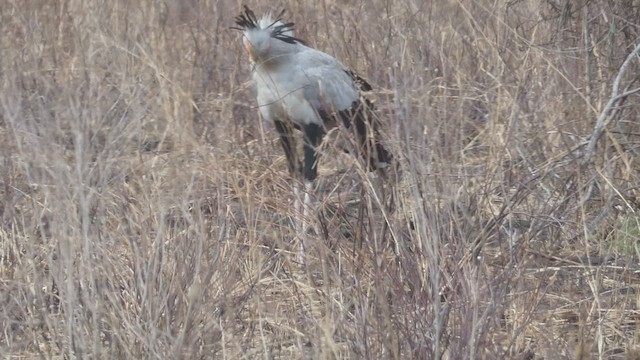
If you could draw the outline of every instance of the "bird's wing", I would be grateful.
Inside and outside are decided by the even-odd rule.
[[[277,118],[288,118],[298,125],[314,123],[321,124],[327,121],[326,117],[348,109],[359,100],[359,89],[366,90],[371,89],[363,80],[352,72],[336,59],[325,53],[300,44],[299,51],[291,56],[283,57],[281,65],[276,69],[271,69],[259,67],[254,70],[253,79],[257,92],[258,102],[264,118],[270,120]]]
[[[335,113],[349,108],[359,97],[358,85],[347,68],[337,60],[329,55],[320,51],[305,46],[303,50],[296,54],[294,61],[296,68],[296,76],[302,81],[304,98],[316,111],[328,113]]]

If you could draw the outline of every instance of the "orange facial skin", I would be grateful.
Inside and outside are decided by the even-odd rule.
[[[249,56],[250,62],[251,64],[255,64],[258,59],[258,57],[262,56],[263,58],[267,56],[269,52],[270,48],[270,46],[266,48],[260,53],[257,50],[246,38],[243,41],[245,48],[246,51]]]
[[[250,63],[253,64],[255,63],[254,53],[253,52],[253,48],[249,41],[245,38],[243,41],[247,54],[249,55]]]

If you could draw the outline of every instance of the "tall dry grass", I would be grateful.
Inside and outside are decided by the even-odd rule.
[[[4,358],[199,358],[588,359],[640,359],[638,320],[639,294],[639,94],[640,54],[640,4],[636,1],[442,1],[323,1],[315,4],[283,0],[276,5],[250,4],[258,12],[286,8],[302,39],[342,60],[375,85],[374,99],[384,122],[385,141],[401,161],[402,175],[395,183],[362,173],[357,162],[328,145],[323,148],[308,266],[295,264],[296,239],[292,184],[274,130],[258,118],[238,34],[228,29],[242,4],[231,1],[7,1],[0,9],[0,250],[0,355]],[[620,90],[611,90],[617,77]]]

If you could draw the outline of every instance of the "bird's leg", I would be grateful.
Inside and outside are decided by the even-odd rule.
[[[308,220],[310,218],[312,211],[311,192],[313,191],[314,183],[312,182],[305,182],[305,187],[304,200],[302,204],[302,213],[301,234],[302,234],[300,243],[299,248],[298,257],[298,261],[303,265],[305,261],[305,251],[309,226]]]
[[[307,229],[307,225],[306,218],[307,214],[306,205],[306,198],[307,194],[303,187],[303,182],[297,177],[294,182],[293,188],[294,194],[294,227],[296,231],[297,235],[300,239],[300,243],[302,243],[306,233]]]
[[[307,247],[307,234],[312,211],[311,194],[314,188],[314,181],[317,176],[317,148],[320,144],[324,133],[322,126],[315,124],[308,124],[303,126],[304,140],[304,159],[303,176],[305,180],[305,190],[302,215],[302,233],[300,247],[298,255],[298,260],[301,264],[305,262],[305,250]]]
[[[302,214],[303,205],[303,201],[301,200],[300,187],[300,183],[297,181],[295,181],[293,186],[294,196],[294,213],[296,218],[301,214]],[[298,225],[302,225],[299,223],[301,222],[295,221],[295,228],[297,232],[302,233],[303,229]]]
[[[306,223],[305,221],[306,213],[303,207],[304,202],[302,200],[299,188],[300,188],[300,184],[299,180],[304,170],[299,165],[297,160],[295,139],[293,136],[293,131],[291,123],[278,120],[274,120],[274,124],[276,129],[280,135],[280,141],[287,159],[288,170],[294,181],[293,183],[294,201],[294,225],[296,232],[300,238],[300,251],[298,255],[298,261],[304,262],[304,240],[306,229]],[[303,219],[301,223],[297,220],[302,213]]]
[[[293,132],[292,125],[288,123],[279,120],[275,120],[274,125],[280,136],[280,140],[281,144],[286,156],[287,160],[288,169],[290,174],[295,177],[298,172],[298,167],[296,153],[296,144],[295,139],[293,136]]]
[[[293,132],[292,125],[288,122],[278,120],[274,120],[274,125],[280,136],[280,141],[286,157],[289,172],[295,181],[293,186],[294,190],[294,217],[298,217],[301,212],[301,205],[298,182],[299,174],[301,174],[301,170],[297,161],[296,150],[296,144],[295,139],[293,136]],[[297,227],[296,225],[296,230],[301,230]]]

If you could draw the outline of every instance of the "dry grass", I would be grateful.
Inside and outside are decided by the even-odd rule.
[[[614,78],[620,77],[620,92],[639,88],[640,58],[632,56],[623,72],[619,68],[640,42],[640,4],[636,1],[444,1],[435,6],[422,1],[330,0],[313,5],[292,1],[279,2],[298,24],[298,35],[357,70],[375,85],[374,97],[385,122],[385,139],[402,163],[402,178],[394,184],[361,173],[358,163],[327,145],[321,162],[320,203],[309,261],[305,268],[295,264],[293,193],[275,131],[259,121],[248,83],[248,70],[237,32],[227,30],[241,5],[231,1],[9,1],[0,8],[0,154],[0,356],[7,359],[166,358],[563,359],[640,359],[640,253],[639,93],[630,93],[611,102]],[[259,14],[267,7],[253,4]]]

